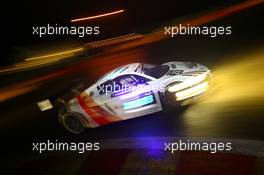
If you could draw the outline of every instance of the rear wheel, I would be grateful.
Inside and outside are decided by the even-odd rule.
[[[84,120],[82,115],[78,113],[74,112],[67,112],[67,110],[64,114],[63,112],[61,116],[60,115],[60,120],[62,124],[68,131],[72,133],[77,134],[81,133],[85,129],[83,120]]]

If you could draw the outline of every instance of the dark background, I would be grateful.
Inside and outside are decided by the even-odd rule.
[[[145,33],[157,27],[161,26],[161,24],[172,19],[179,18],[185,16],[189,16],[208,9],[212,10],[240,2],[242,0],[232,0],[234,1],[224,0],[218,1],[204,0],[196,1],[198,0],[180,1],[135,1],[131,0],[122,1],[124,0],[111,1],[107,0],[99,1],[92,0],[88,1],[83,0],[67,1],[60,1],[47,0],[43,1],[8,1],[7,10],[4,19],[4,31],[1,37],[6,39],[2,43],[1,60],[0,65],[5,65],[20,61],[30,56],[36,51],[40,51],[44,48],[49,47],[58,47],[61,43],[76,44],[93,41],[134,32],[139,33]],[[45,36],[41,38],[35,35],[31,35],[33,31],[32,27],[41,26],[47,26],[47,24],[58,24],[58,26],[71,25],[94,26],[100,26],[100,36],[91,36],[80,38],[77,36],[62,35],[52,36]],[[125,9],[124,13],[104,18],[80,22],[74,24],[70,23],[71,19],[90,16],[114,11],[120,9]]]

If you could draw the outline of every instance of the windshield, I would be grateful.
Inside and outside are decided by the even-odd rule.
[[[171,68],[167,65],[157,65],[147,64],[143,64],[143,66],[142,70],[144,73],[145,74],[152,77],[157,78],[159,78],[166,74],[169,70]]]

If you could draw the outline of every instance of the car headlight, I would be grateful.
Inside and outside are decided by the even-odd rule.
[[[168,91],[171,92],[176,92],[180,90],[182,90],[189,87],[199,83],[203,81],[207,78],[209,71],[205,73],[192,78],[193,79],[188,80],[178,84],[176,84],[168,88]]]
[[[206,81],[204,82],[199,84],[187,89],[180,91],[175,94],[177,100],[181,100],[186,99],[190,97],[198,95],[204,93],[206,91],[207,91],[208,86],[208,82]]]

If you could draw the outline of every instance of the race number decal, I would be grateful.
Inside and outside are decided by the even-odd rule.
[[[166,74],[170,76],[176,75],[180,75],[183,71],[184,70],[171,70]]]

